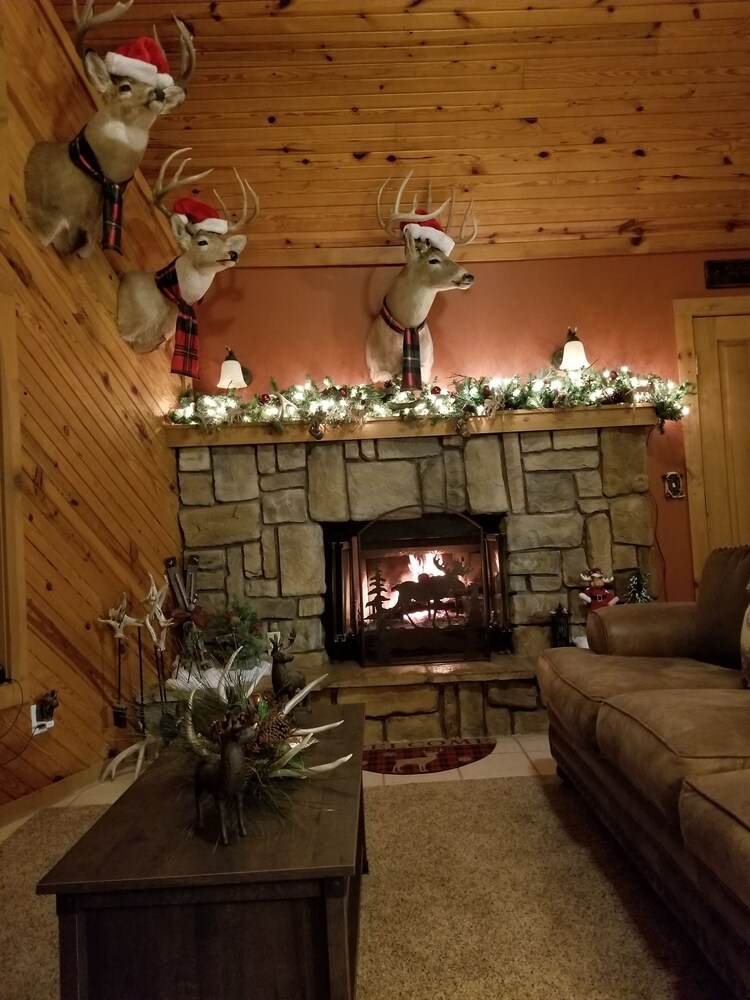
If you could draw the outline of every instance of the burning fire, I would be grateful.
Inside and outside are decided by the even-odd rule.
[[[435,561],[441,554],[437,551],[427,552],[423,557],[412,554],[409,555],[409,568],[411,575],[411,579],[417,581],[421,573],[431,576],[435,576],[442,575],[442,571],[438,569]],[[404,578],[409,580],[409,577]]]

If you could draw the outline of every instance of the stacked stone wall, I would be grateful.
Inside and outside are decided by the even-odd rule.
[[[652,541],[644,428],[639,427],[514,433],[468,437],[452,436],[248,446],[208,446],[179,450],[180,519],[187,554],[199,556],[198,586],[204,608],[222,611],[233,597],[251,600],[262,620],[277,622],[282,631],[297,630],[295,663],[315,669],[327,665],[321,617],[325,587],[325,563],[321,522],[367,521],[399,508],[399,517],[438,509],[469,514],[498,514],[506,540],[509,605],[516,654],[532,657],[550,643],[550,615],[559,603],[570,610],[574,634],[583,632],[584,608],[578,598],[582,572],[594,564],[613,577],[621,595],[634,569],[649,573]]]

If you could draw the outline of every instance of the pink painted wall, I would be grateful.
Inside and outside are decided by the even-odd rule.
[[[430,313],[429,323],[435,347],[435,376],[442,381],[456,375],[525,375],[549,366],[550,355],[564,341],[567,325],[577,326],[591,363],[603,367],[625,364],[635,370],[678,378],[672,300],[722,294],[704,289],[703,265],[706,258],[733,257],[739,254],[686,254],[468,263],[476,278],[472,289],[439,294]],[[218,277],[200,309],[202,391],[213,392],[227,344],[255,376],[245,395],[267,390],[271,376],[283,387],[304,380],[306,373],[319,380],[326,376],[348,384],[368,381],[363,352],[367,331],[398,266],[374,267],[282,268],[237,268]],[[691,600],[694,594],[687,500],[665,501],[660,475],[685,469],[682,427],[672,422],[663,436],[655,429],[649,437],[649,459],[657,549],[663,560],[663,581],[652,581],[668,600]]]

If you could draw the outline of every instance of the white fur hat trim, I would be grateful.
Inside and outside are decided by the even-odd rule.
[[[128,57],[116,52],[109,52],[105,54],[104,63],[109,73],[113,75],[128,77],[151,85],[157,88],[164,89],[174,85],[174,81],[172,75],[158,73],[156,66],[150,63]]]
[[[455,246],[455,242],[444,231],[428,226],[423,226],[417,223],[409,223],[404,226],[404,231],[409,231],[415,239],[429,240],[431,244],[439,249],[448,257]]]
[[[196,223],[189,219],[186,215],[178,213],[177,217],[181,219],[185,224],[189,224],[193,229],[223,235],[227,233],[228,229],[228,223],[226,219],[218,218],[208,218]]]

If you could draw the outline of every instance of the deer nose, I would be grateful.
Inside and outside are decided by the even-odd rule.
[[[160,89],[155,89],[153,96],[153,100],[160,101],[158,102],[163,102],[165,98],[165,94],[164,90]]]
[[[229,258],[235,263],[238,259],[239,255],[237,251],[232,250],[230,251],[229,252]]]

